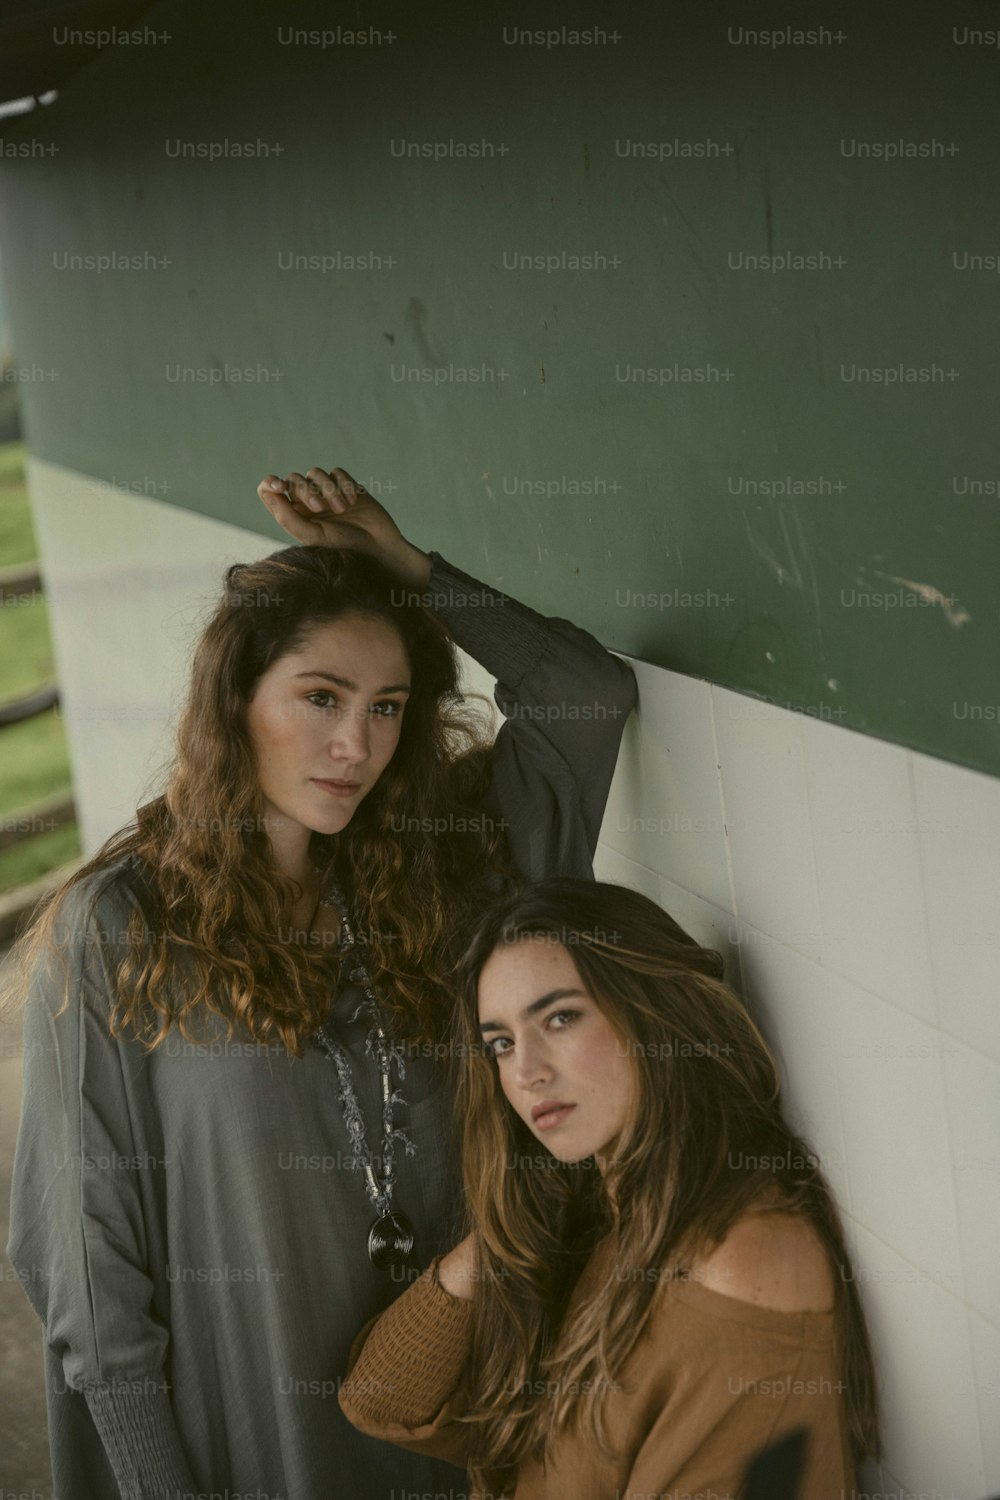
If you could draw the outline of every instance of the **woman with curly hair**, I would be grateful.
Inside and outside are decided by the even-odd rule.
[[[454,1039],[463,1063],[456,1095],[471,1232],[357,1335],[339,1401],[359,1430],[468,1467],[482,1500],[596,1500],[748,1495],[786,1500],[851,1500],[855,1466],[879,1448],[876,1386],[870,1344],[837,1210],[815,1155],[782,1118],[776,1062],[740,999],[723,981],[722,956],[697,944],[655,902],[623,886],[552,877],[517,891],[485,912],[459,965]]]
[[[588,877],[624,722],[636,699],[631,669],[566,620],[547,619],[405,540],[386,511],[341,468],[263,480],[259,498],[300,545],[227,570],[225,591],[199,638],[167,786],[65,883],[20,937],[8,966],[8,1009],[24,1007],[25,1076],[12,1191],[9,1255],[42,1322],[53,1482],[61,1500],[134,1500],[213,1493],[310,1499],[386,1500],[393,1489],[463,1492],[456,1470],[359,1435],[335,1400],[352,1335],[398,1291],[398,1280],[453,1242],[460,1183],[448,1123],[447,1027],[453,994],[451,971],[471,921],[485,903],[528,879],[559,871]],[[507,718],[495,740],[460,694],[455,641],[497,677],[496,699]]]

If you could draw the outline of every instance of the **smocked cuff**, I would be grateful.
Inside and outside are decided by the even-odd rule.
[[[163,1371],[136,1378],[85,1383],[84,1390],[87,1404],[110,1463],[123,1500],[190,1500],[199,1492],[181,1444]]]

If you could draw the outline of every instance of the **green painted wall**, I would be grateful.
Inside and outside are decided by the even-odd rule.
[[[547,611],[572,617],[619,651],[996,774],[1000,773],[995,570],[998,546],[996,273],[957,262],[1000,249],[993,193],[1000,51],[955,40],[963,25],[928,3],[881,17],[854,3],[839,8],[823,42],[780,47],[736,41],[741,18],[623,4],[603,21],[569,7],[526,5],[520,18],[442,7],[161,3],[139,23],[170,39],[107,47],[46,110],[8,122],[0,174],[0,236],[17,360],[49,372],[22,387],[29,443],[36,455],[284,540],[254,494],[264,472],[340,463],[378,493],[411,538]],[[507,44],[515,25],[537,28],[598,24],[619,36],[596,45]],[[380,27],[381,44],[285,45],[290,11],[296,28]],[[740,256],[826,256],[822,269],[746,270]],[[74,269],[70,256],[139,256],[142,268]],[[861,383],[844,375],[903,366],[935,377]],[[856,143],[900,143],[923,155],[859,158]],[[556,256],[557,269],[508,269],[514,256]],[[448,144],[486,141],[503,154],[463,158]],[[439,159],[396,155],[403,142],[450,152]],[[716,143],[717,155],[680,155],[673,143]],[[579,255],[606,256],[601,269],[571,269]],[[345,257],[382,257],[374,269],[347,268]],[[31,140],[53,154],[14,157]],[[268,153],[234,155],[248,141]]]

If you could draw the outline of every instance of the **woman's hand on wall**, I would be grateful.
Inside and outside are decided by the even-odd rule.
[[[341,467],[327,471],[314,466],[303,475],[295,470],[283,479],[269,474],[258,486],[258,496],[282,528],[300,542],[360,551],[378,560],[403,582],[414,588],[425,589],[432,571],[429,555],[407,541],[385,508]]]

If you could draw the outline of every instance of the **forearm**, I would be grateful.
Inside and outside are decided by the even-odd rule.
[[[88,1382],[84,1390],[87,1404],[113,1472],[123,1500],[185,1500],[200,1489],[191,1472],[178,1433],[162,1371],[127,1380]]]
[[[401,538],[400,545],[390,554],[384,555],[383,560],[385,566],[409,589],[418,590],[426,589],[431,575],[432,567],[431,555]]]
[[[457,1389],[472,1345],[472,1304],[468,1297],[451,1293],[433,1274],[441,1263],[436,1260],[420,1278],[363,1331],[364,1338],[352,1348],[347,1375],[340,1390],[340,1404],[351,1422],[370,1433],[419,1429],[432,1424]]]
[[[563,618],[545,616],[478,581],[432,552],[432,570],[424,601],[442,616],[458,646],[478,661],[496,680],[493,697],[507,720],[500,728],[494,748],[489,808],[507,820],[510,849],[518,868],[530,879],[561,873],[592,879],[592,863],[625,723],[639,699],[631,666],[604,648],[591,634]]]
[[[11,1184],[9,1258],[23,1276],[25,1289],[44,1330],[50,1419],[59,1424],[86,1423],[77,1398],[82,1397],[123,1500],[171,1500],[199,1492],[176,1422],[167,1374],[169,1330],[152,1312],[155,1286],[137,1171],[93,1170],[94,1162],[159,1159],[155,1138],[135,1133],[125,1081],[125,1062],[136,1043],[109,1037],[106,1012],[111,991],[103,955],[116,950],[127,932],[133,897],[125,884],[107,884],[93,902],[97,874],[69,890],[60,911],[59,948],[41,956],[31,976],[24,1016],[24,1101]],[[69,1007],[61,1011],[68,972]]]
[[[571,700],[611,702],[630,709],[635,703],[635,681],[629,666],[606,650],[593,635],[564,618],[545,616],[520,601],[470,575],[432,550],[430,575],[422,601],[442,616],[459,647],[477,660],[505,688],[517,694],[523,683],[528,698],[536,697],[531,677],[541,667],[536,688],[540,698],[552,701],[552,689],[558,688],[558,697],[548,722]]]

